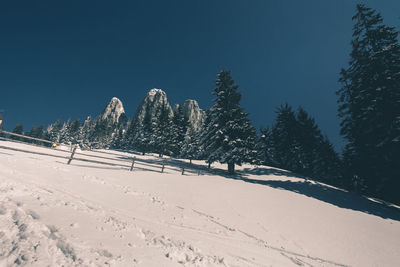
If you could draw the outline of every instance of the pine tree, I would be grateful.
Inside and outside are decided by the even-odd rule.
[[[261,128],[260,131],[260,135],[257,144],[257,164],[262,165],[276,166],[278,165],[274,160],[274,147],[271,130],[268,128]]]
[[[155,113],[159,114],[154,128],[154,144],[155,152],[158,152],[160,157],[164,155],[170,155],[173,153],[174,143],[174,132],[172,120],[169,114],[169,110],[168,110],[166,105],[161,105],[160,110]]]
[[[71,119],[68,119],[63,125],[60,132],[60,143],[69,144],[71,143],[70,129],[72,124]]]
[[[96,149],[103,148],[109,148],[110,145],[112,140],[112,135],[114,131],[115,126],[113,123],[106,119],[97,118],[95,121],[94,127],[89,138],[89,142],[91,143],[91,147]]]
[[[239,103],[241,99],[241,94],[237,91],[238,87],[230,76],[230,71],[222,70],[218,75],[216,83],[216,87],[212,93],[216,96],[214,106],[210,109],[209,116],[209,123],[206,127],[206,132],[202,139],[204,141],[203,146],[206,151],[207,157],[207,162],[212,162],[217,161],[228,164],[228,172],[232,174],[235,168],[235,164],[241,165],[244,162],[252,162],[256,159],[255,150],[256,136],[254,127],[251,124],[249,119],[247,118],[248,114],[244,112]]]
[[[182,147],[181,153],[181,157],[185,158],[190,160],[190,163],[192,163],[192,160],[198,158],[200,153],[200,149],[199,134],[194,128],[192,125],[190,125],[185,136],[185,138]]]
[[[78,119],[73,122],[72,122],[71,126],[69,130],[70,142],[73,144],[79,144],[79,139],[81,124],[79,119]]]
[[[271,130],[271,135],[272,141],[274,145],[274,153],[272,156],[273,160],[277,165],[274,166],[277,167],[293,171],[297,171],[300,169],[301,161],[299,157],[300,153],[300,146],[297,139],[297,122],[295,113],[289,105],[285,104],[278,107],[277,111],[277,116],[276,121],[274,125]]]
[[[54,142],[55,143],[60,143],[61,130],[63,125],[61,121],[62,120],[57,120],[57,121],[49,126],[46,132],[46,134],[50,141]]]
[[[23,126],[22,122],[21,124],[17,124],[13,130],[12,133],[23,135],[24,133]],[[10,135],[10,139],[21,141],[26,141],[26,139],[16,136]]]
[[[154,118],[150,112],[150,106],[148,102],[145,107],[145,114],[143,119],[141,122],[137,121],[135,128],[137,129],[134,137],[133,138],[133,143],[132,145],[134,149],[140,151],[144,156],[146,152],[147,153],[154,151],[154,146],[155,138],[154,133],[156,122]]]
[[[78,145],[79,144],[81,148],[86,149],[90,149],[92,146],[90,139],[91,136],[93,131],[94,131],[95,122],[89,115],[87,118],[80,129],[78,141]]]
[[[28,136],[41,139],[46,139],[43,125],[41,125],[38,127],[33,126],[29,132],[25,134]],[[44,145],[43,142],[34,140],[25,140],[28,142],[37,144],[42,145]]]
[[[335,185],[342,185],[340,168],[341,164],[340,160],[332,145],[327,138],[322,135],[314,119],[308,115],[306,111],[300,107],[296,113],[289,105],[285,104],[280,106],[277,110],[277,118],[271,129],[262,129],[258,147],[258,153],[260,161],[263,164],[285,169],[325,182]]]
[[[398,33],[394,28],[384,25],[381,15],[373,10],[359,3],[356,14],[352,17],[355,22],[353,30],[352,50],[350,56],[349,66],[341,71],[339,80],[343,85],[337,92],[339,99],[339,115],[342,119],[341,126],[341,133],[348,141],[345,150],[344,157],[348,162],[347,173],[364,185],[367,193],[394,201],[400,201],[398,191],[400,187],[400,70],[400,46],[398,42]]]
[[[125,148],[124,143],[124,130],[121,124],[119,127],[115,129],[115,132],[112,139],[110,146],[110,148],[117,149],[121,149]]]
[[[178,156],[182,154],[182,149],[185,142],[185,137],[188,130],[188,123],[184,116],[183,108],[180,104],[174,111],[173,120],[172,118],[173,126],[173,139],[171,145],[172,145],[172,149],[173,155]]]
[[[128,124],[126,131],[123,134],[123,138],[121,146],[121,148],[126,149],[133,149],[131,150],[137,149],[135,146],[135,140],[137,137],[138,131],[140,126],[137,118],[133,118]]]
[[[317,145],[313,159],[312,164],[311,177],[326,183],[336,186],[346,187],[346,184],[343,180],[342,163],[337,153],[334,149],[332,145],[326,136],[317,140]]]

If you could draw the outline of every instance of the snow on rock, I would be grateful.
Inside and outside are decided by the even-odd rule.
[[[117,97],[113,97],[109,103],[105,108],[100,116],[101,119],[106,120],[110,120],[114,123],[118,123],[121,117],[125,117],[125,113],[122,102]]]
[[[200,130],[204,122],[205,116],[205,115],[204,111],[200,109],[198,104],[196,100],[187,100],[184,102],[183,109],[185,117],[194,128],[196,131]]]
[[[148,92],[149,97],[150,96],[154,96],[158,94],[161,95],[165,95],[166,97],[166,93],[161,89],[154,88],[152,89]]]
[[[163,90],[154,88],[149,91],[138,107],[134,116],[136,120],[141,121],[144,119],[146,112],[150,112],[150,115],[152,119],[156,117],[158,115],[156,114],[160,107],[162,107],[167,108],[171,117],[172,117],[173,113],[172,109],[169,103],[168,102],[166,93]]]
[[[130,172],[128,162],[126,168],[105,166],[94,163],[74,161],[69,166],[64,159],[0,148],[0,266],[26,265],[31,266],[241,266],[396,266],[400,260],[400,214],[397,207],[389,208],[361,197],[333,187],[295,177],[292,173],[274,168],[245,165],[238,168],[239,176],[232,177],[217,175],[224,166],[217,164],[212,166],[216,174],[207,172],[206,163],[194,160],[192,165],[185,161],[137,155],[134,171]],[[1,146],[57,155],[70,155],[66,152],[9,142],[0,141]],[[115,151],[105,151],[112,154],[101,154],[105,161],[116,163],[111,159],[132,158],[132,154]],[[163,174],[159,168],[140,164],[140,162],[157,162],[164,161],[166,167]],[[202,175],[189,172],[193,165],[202,169]],[[86,156],[99,154],[95,151],[82,151]],[[185,166],[186,175],[181,175],[181,166]]]

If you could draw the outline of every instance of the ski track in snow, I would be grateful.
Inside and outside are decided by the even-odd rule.
[[[15,167],[0,168],[0,266],[26,265],[33,266],[145,266],[157,266],[155,262],[167,265],[202,266],[350,266],[330,259],[325,259],[305,253],[300,244],[293,241],[290,249],[276,246],[248,231],[227,223],[220,217],[183,204],[170,203],[156,193],[134,188],[126,183],[122,183],[85,171],[82,175],[76,176],[68,166],[61,163],[51,165],[51,173],[59,174],[59,183],[46,183],[46,179],[36,179],[35,174],[17,169],[19,162],[16,156],[6,155],[7,164]],[[94,191],[99,190],[110,192],[131,203],[133,208],[114,206],[110,203],[72,191],[68,186],[70,173],[87,185],[91,185]],[[256,248],[262,254],[261,259],[235,252],[220,252],[207,247],[207,240],[211,243],[233,244],[236,250],[242,245],[248,244],[246,251]],[[50,217],[53,211],[57,214],[66,214],[66,219]],[[258,227],[265,233],[271,231],[258,222]],[[113,249],[113,244],[123,244],[123,249]],[[98,237],[103,235],[108,237],[110,242],[106,244],[103,239]],[[261,261],[262,257],[271,258],[271,263]],[[47,220],[52,220],[59,225],[47,224]],[[204,238],[203,242],[196,241],[199,236]],[[92,241],[80,236],[94,237]],[[30,164],[39,164],[36,159]],[[53,159],[45,158],[49,163]],[[299,248],[294,252],[293,247]],[[118,198],[113,202],[118,203]]]

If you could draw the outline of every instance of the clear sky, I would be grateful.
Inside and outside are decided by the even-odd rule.
[[[217,73],[223,68],[231,70],[243,96],[242,103],[256,127],[272,125],[276,107],[286,102],[295,107],[301,105],[315,118],[320,127],[339,150],[343,144],[339,132],[335,91],[339,88],[338,78],[340,69],[347,65],[353,24],[351,18],[359,1],[345,0],[249,0],[109,1],[0,1],[0,109],[5,110],[4,121],[6,129],[10,130],[18,123],[23,123],[27,131],[34,125],[47,125],[58,119],[84,119],[87,115],[98,115],[114,95],[123,101],[128,117],[133,116],[137,106],[150,88],[160,88],[165,90],[171,104],[183,103],[185,99],[196,99],[202,109],[212,106],[212,92]],[[400,0],[371,0],[362,2],[382,13],[385,23],[400,29]]]

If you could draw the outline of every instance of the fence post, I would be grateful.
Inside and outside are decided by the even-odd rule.
[[[75,152],[77,148],[77,147],[76,145],[73,149],[73,150],[67,164],[69,165],[71,162],[74,156]]]
[[[130,170],[131,171],[134,169],[135,157],[132,159],[132,164]]]
[[[182,173],[180,174],[184,175],[184,170],[185,170],[183,166],[182,169]]]
[[[162,164],[161,174],[162,173],[164,172],[164,164]]]

